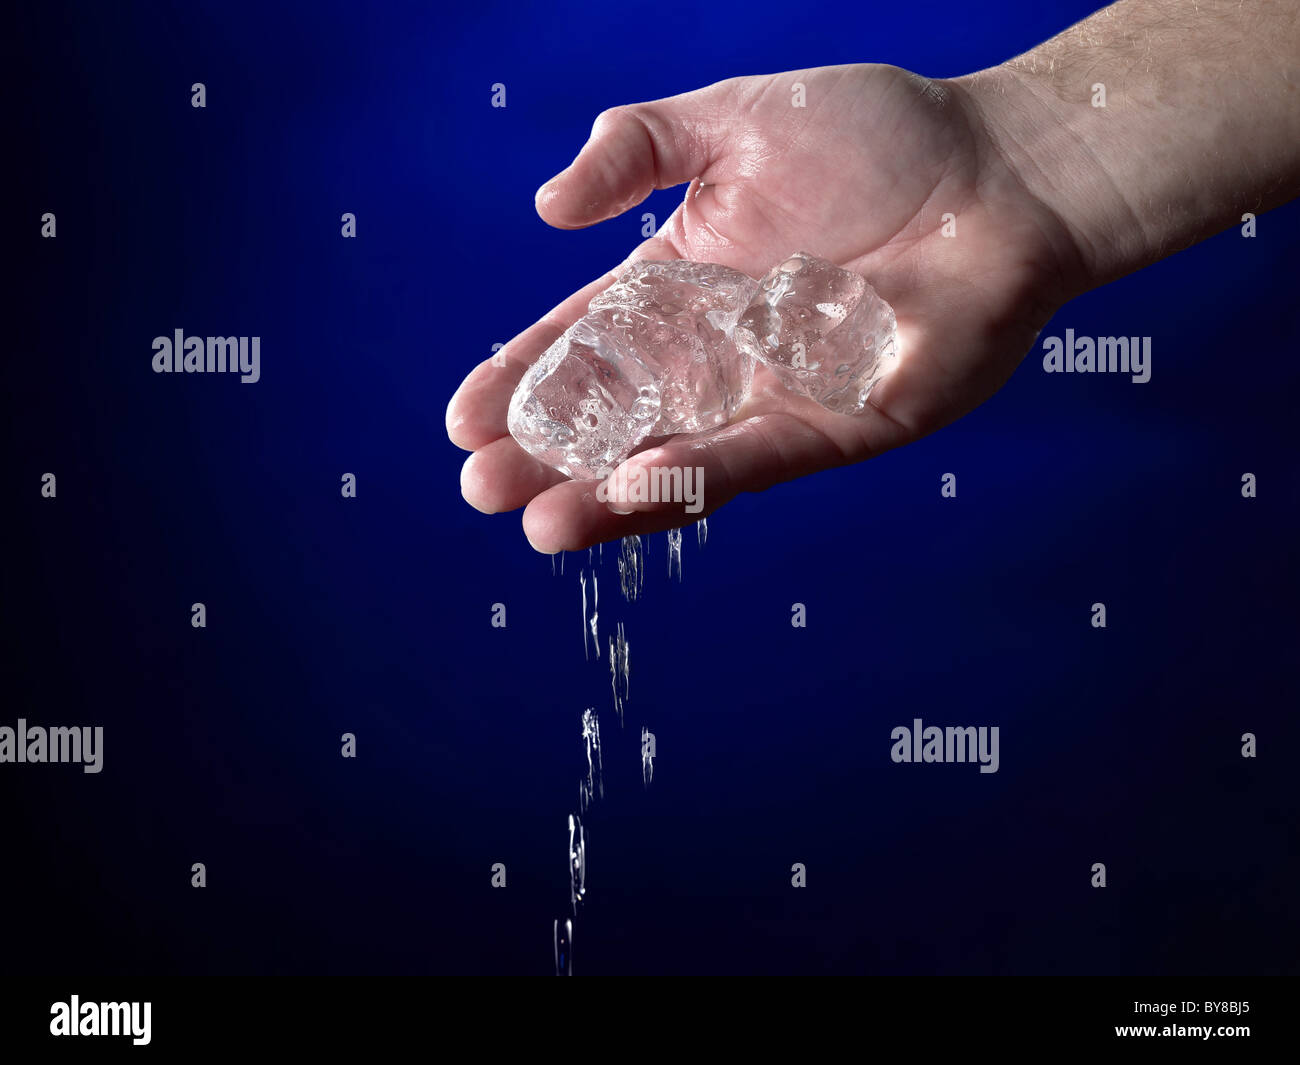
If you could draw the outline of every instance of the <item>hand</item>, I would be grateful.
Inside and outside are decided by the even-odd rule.
[[[677,436],[629,461],[704,469],[704,515],[743,492],[757,492],[789,479],[872,457],[947,425],[992,395],[1013,371],[1057,306],[1080,290],[1080,259],[1073,236],[1058,214],[1024,187],[965,84],[931,81],[887,65],[854,65],[731,80],[672,98],[603,112],[576,161],[537,192],[537,209],[545,222],[564,229],[588,226],[631,209],[655,189],[691,182],[682,205],[628,260],[684,258],[722,263],[758,277],[793,250],[806,250],[864,275],[897,313],[900,355],[896,369],[875,388],[862,415],[837,415],[785,390],[764,367],[757,368],[752,396],[729,425],[705,433]],[[632,514],[619,514],[597,498],[595,481],[572,481],[523,452],[506,430],[508,399],[524,371],[617,275],[617,268],[574,295],[470,373],[448,406],[447,425],[452,442],[473,452],[462,470],[462,494],[479,511],[498,512],[524,507],[524,533],[539,551],[575,550],[623,536],[686,525],[703,514],[685,514],[682,503],[634,504]],[[805,107],[792,106],[794,84],[804,84]]]

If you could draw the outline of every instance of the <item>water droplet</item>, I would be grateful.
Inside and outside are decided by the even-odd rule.
[[[572,940],[573,934],[572,921],[566,918],[554,920],[554,948],[556,972],[556,976],[572,976]]]
[[[641,538],[635,535],[622,538],[620,546],[620,554],[618,565],[622,593],[625,599],[630,602],[637,599],[643,587],[644,575],[644,551]]]
[[[656,754],[656,745],[654,733],[649,732],[648,727],[643,726],[642,731],[641,750],[643,778],[643,786],[648,788],[653,779],[653,765]]]
[[[575,917],[579,906],[585,896],[585,833],[578,815],[569,814],[569,862],[571,893],[571,903]]]
[[[596,797],[603,798],[603,776],[599,724],[594,708],[587,708],[582,714],[582,737],[584,741],[587,764],[587,774],[580,786],[580,810],[584,812]]]
[[[623,622],[618,622],[615,636],[610,636],[610,658],[611,686],[613,691],[615,708],[622,728],[624,706],[628,698],[630,669],[629,647],[625,637]]]
[[[587,642],[589,635],[594,646],[598,660],[601,654],[598,632],[598,576],[593,568],[591,575],[591,584],[593,596],[592,610],[588,614],[587,585],[587,576],[586,571],[580,569],[580,582],[583,618],[584,652],[584,657],[589,659],[589,654]],[[589,548],[589,563],[593,553]]]

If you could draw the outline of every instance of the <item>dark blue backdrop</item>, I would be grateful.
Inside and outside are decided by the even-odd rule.
[[[533,213],[533,190],[572,158],[600,109],[744,74],[870,59],[947,77],[1003,60],[1089,13],[1094,4],[818,4],[750,1],[742,5],[191,4],[182,8],[36,4],[18,13],[11,247],[3,721],[105,727],[104,772],[86,776],[70,766],[3,766],[5,970],[54,973],[549,972],[551,920],[567,909],[565,818],[577,800],[580,709],[599,707],[606,739],[606,798],[589,816],[589,903],[578,924],[578,972],[1200,973],[1296,969],[1296,588],[1297,204],[1261,218],[1254,241],[1231,232],[1064,308],[1048,331],[1153,336],[1153,380],[1044,375],[1031,358],[998,396],[954,427],[883,459],[736,500],[715,517],[703,552],[687,531],[683,583],[667,582],[664,537],[651,538],[645,599],[623,605],[605,549],[601,620],[625,619],[633,660],[627,728],[619,734],[604,666],[582,661],[576,555],[561,578],[523,540],[517,516],[483,517],[464,505],[442,415],[466,370],[640,241],[640,211],[580,234],[548,230]],[[1001,771],[891,764],[889,730],[918,716],[931,723],[1000,725]],[[174,330],[262,337],[262,381],[153,374],[151,340]],[[639,726],[655,731],[660,756],[650,791],[639,782]],[[646,206],[664,219],[681,191],[666,191]],[[359,239],[339,238],[341,212],[357,214]],[[940,499],[939,477],[958,473],[959,499]],[[1108,603],[1108,629],[1087,624],[1095,600]],[[359,476],[357,500],[339,497],[343,471]],[[1242,732],[1259,735],[1259,758],[1240,757]],[[37,233],[43,211],[58,214],[57,239]],[[358,735],[358,759],[340,758],[342,732]],[[1242,472],[1259,476],[1258,499],[1240,497]],[[508,865],[507,889],[489,887],[492,862]],[[507,604],[508,628],[489,627],[491,603]],[[58,474],[57,500],[39,498],[45,471]],[[790,887],[791,863],[807,864],[808,889]],[[189,626],[194,601],[208,605],[208,629]],[[790,627],[794,601],[808,604],[808,629]],[[508,108],[488,106],[493,82],[507,84]],[[1107,863],[1109,887],[1088,886],[1095,861]],[[190,887],[191,863],[206,863],[208,887]],[[207,85],[207,109],[189,106],[194,81]]]

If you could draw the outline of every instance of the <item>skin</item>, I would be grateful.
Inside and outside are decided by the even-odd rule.
[[[989,398],[1012,373],[1050,317],[1068,300],[1300,194],[1300,7],[1294,4],[1123,0],[1009,63],[955,80],[934,80],[884,65],[849,65],[733,79],[679,96],[605,111],[572,165],[538,190],[536,208],[547,224],[583,228],[630,210],[653,190],[689,184],[683,201],[657,233],[612,271],[575,294],[470,373],[447,407],[450,440],[471,453],[461,473],[462,495],[488,514],[524,508],[523,528],[532,547],[549,554],[698,520],[679,504],[600,501],[594,481],[574,482],[524,453],[505,429],[509,398],[523,373],[629,261],[680,258],[718,262],[758,277],[793,250],[806,250],[864,275],[897,312],[900,358],[859,416],[836,415],[786,391],[760,366],[751,397],[730,424],[707,433],[676,436],[629,459],[627,463],[704,468],[704,515],[744,493],[877,455],[946,426]],[[794,84],[804,84],[806,107],[791,106]],[[1092,106],[1097,82],[1106,85],[1106,108]]]

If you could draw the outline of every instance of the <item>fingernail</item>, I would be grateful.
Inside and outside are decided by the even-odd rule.
[[[625,498],[629,463],[625,462],[602,480],[598,488],[598,496],[606,505],[608,510],[615,515],[626,516],[635,512],[629,501]]]

